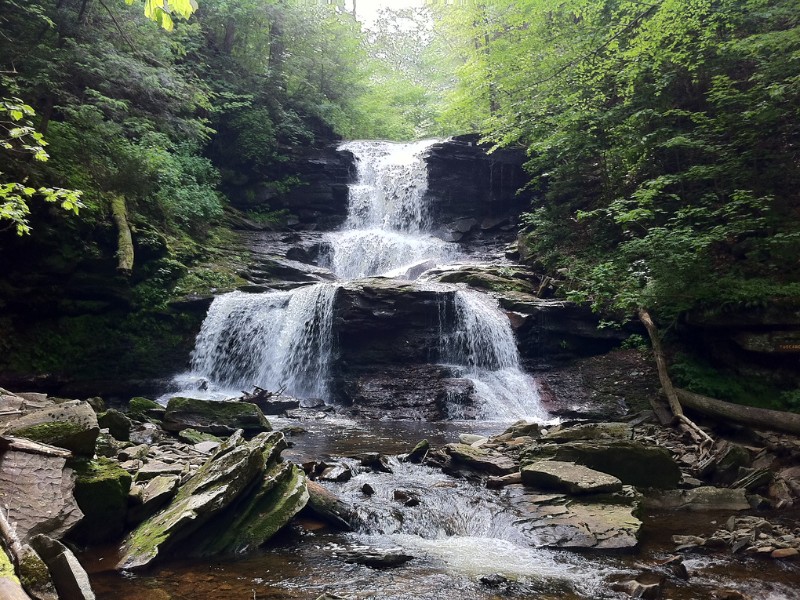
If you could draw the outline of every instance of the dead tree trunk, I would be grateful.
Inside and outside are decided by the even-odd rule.
[[[127,217],[127,210],[124,197],[120,195],[113,195],[110,202],[112,217],[117,227],[118,233],[118,247],[117,254],[118,262],[117,271],[123,275],[130,276],[133,268],[134,260],[134,249],[131,232]]]
[[[762,427],[767,429],[787,432],[800,436],[800,414],[745,406],[722,401],[680,389],[675,389],[676,394],[683,405],[697,412],[716,418],[735,422],[754,427]]]
[[[701,449],[708,444],[713,444],[713,440],[691,420],[685,416],[682,407],[668,373],[666,361],[661,344],[661,340],[657,329],[648,311],[642,308],[638,312],[639,317],[647,331],[652,345],[660,383],[669,403],[670,409],[675,419],[680,423],[681,427],[687,430],[700,445]],[[659,411],[656,407],[657,399],[651,399],[651,404],[658,416]]]

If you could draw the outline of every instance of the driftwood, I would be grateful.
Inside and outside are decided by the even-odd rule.
[[[800,414],[739,405],[715,399],[681,389],[676,388],[675,391],[681,403],[686,407],[702,414],[716,418],[735,422],[753,427],[781,431],[800,435]]]
[[[281,396],[287,387],[282,385],[277,392],[270,391],[254,385],[253,388],[253,392],[242,391],[243,396],[239,399],[242,401],[256,403],[259,401],[267,401],[274,397]]]

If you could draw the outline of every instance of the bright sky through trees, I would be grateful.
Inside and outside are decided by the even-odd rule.
[[[377,19],[379,11],[383,9],[391,9],[395,10],[407,8],[414,8],[424,6],[424,0],[356,0],[357,19],[367,27],[371,27]],[[347,0],[346,3],[348,10],[352,10],[353,0]]]

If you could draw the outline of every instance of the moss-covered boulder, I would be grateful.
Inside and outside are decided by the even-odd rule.
[[[142,422],[151,421],[159,421],[163,419],[165,408],[161,405],[154,401],[144,397],[135,397],[130,399],[127,409],[127,416],[131,419]]]
[[[88,403],[76,400],[61,403],[51,407],[31,412],[5,425],[0,433],[7,434],[66,449],[80,455],[94,455],[95,445],[100,429],[95,412]]]
[[[36,600],[59,600],[57,591],[50,575],[49,569],[43,560],[29,545],[25,545],[22,550],[22,555],[18,569],[20,582],[25,590]],[[5,598],[1,593],[0,597]]]
[[[263,448],[266,465],[258,487],[243,497],[233,506],[217,517],[197,534],[197,538],[188,544],[193,554],[205,555],[236,554],[254,550],[266,542],[304,508],[309,498],[305,473],[294,464],[280,461],[280,452],[287,447],[282,433],[274,432],[265,440]]]
[[[132,478],[130,474],[119,466],[118,462],[105,458],[89,461],[75,461],[72,465],[76,474],[74,497],[85,516],[81,523],[70,533],[70,538],[80,543],[98,543],[119,538],[124,531],[127,519],[128,499]]]
[[[101,428],[107,428],[109,432],[116,440],[123,441],[129,441],[131,429],[131,420],[122,412],[112,408],[98,415],[98,422]]]
[[[203,442],[222,442],[222,440],[218,437],[209,433],[204,433],[192,428],[188,428],[180,431],[178,434],[179,439],[187,443],[196,444]]]
[[[198,530],[237,499],[263,473],[265,462],[262,446],[268,434],[261,434],[248,443],[239,430],[227,440],[186,483],[167,507],[162,511],[144,522],[128,536],[122,550],[122,555],[117,568],[128,569],[144,567],[150,564],[179,542]]]
[[[191,428],[204,433],[227,436],[241,429],[247,437],[263,432],[271,431],[271,426],[262,412],[256,405],[247,402],[229,401],[214,401],[180,397],[174,397],[168,402],[163,424],[165,429],[176,432]]]

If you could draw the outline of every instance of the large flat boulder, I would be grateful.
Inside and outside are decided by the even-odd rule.
[[[176,496],[164,510],[143,522],[126,538],[118,568],[131,569],[146,566],[162,556],[167,550],[196,531],[237,499],[242,492],[248,488],[264,469],[265,459],[262,449],[267,434],[261,434],[249,442],[245,441],[242,433],[238,431],[215,452],[193,477],[181,488]]]
[[[453,443],[445,445],[445,451],[453,461],[476,471],[492,475],[505,475],[516,471],[518,468],[517,464],[509,457],[493,451],[477,448],[466,444],[458,443]]]
[[[0,434],[26,438],[38,442],[67,449],[77,454],[92,456],[95,451],[95,445],[100,429],[95,412],[87,402],[73,400],[27,413],[23,416],[8,423],[0,430]]]
[[[578,502],[559,494],[546,495],[516,486],[511,486],[510,491],[512,503],[520,517],[515,524],[532,546],[575,549],[626,550],[635,548],[638,543],[638,537],[642,524],[635,515],[636,503],[630,499],[614,503],[583,496]]]
[[[531,464],[543,459],[572,462],[615,476],[625,484],[646,488],[652,487],[663,489],[676,488],[681,479],[680,469],[666,448],[653,446],[646,446],[638,442],[615,439],[602,440],[598,439],[590,441],[578,441],[555,444],[536,444],[528,447],[521,457],[521,465]]]
[[[524,466],[521,470],[523,485],[539,489],[561,491],[571,494],[599,494],[616,492],[622,490],[622,482],[615,477],[574,463],[552,460],[554,461],[542,461]]]
[[[75,476],[73,471],[66,465],[71,453],[65,450],[22,439],[0,437],[0,505],[10,507],[12,512],[10,518],[15,524],[17,535],[24,544],[37,534],[43,534],[60,539],[82,519],[83,515],[73,495]]]
[[[248,402],[230,401],[216,401],[179,397],[169,399],[164,417],[163,426],[167,430],[177,432],[189,428],[205,433],[224,436],[233,434],[236,430],[242,430],[247,437],[263,432],[271,431],[271,426],[259,408],[254,404]]]

